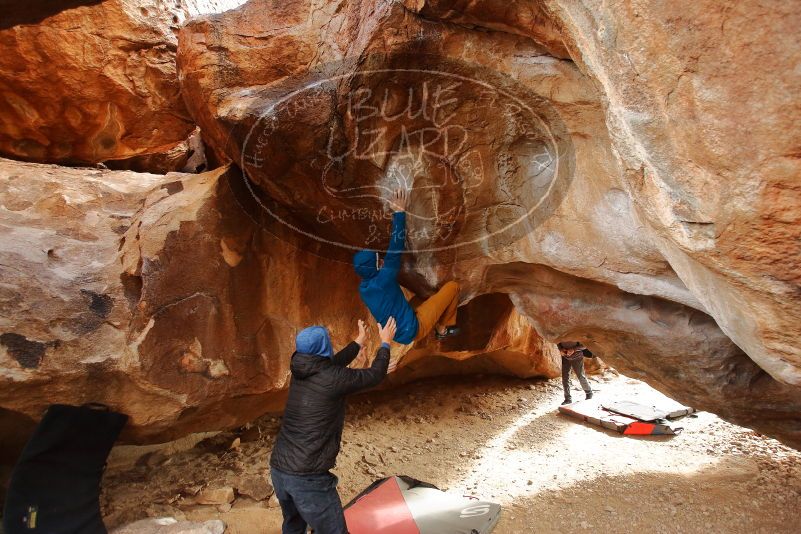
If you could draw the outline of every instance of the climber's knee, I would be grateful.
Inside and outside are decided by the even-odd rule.
[[[452,280],[447,282],[442,286],[441,291],[443,291],[454,295],[458,294],[460,288],[458,283]]]

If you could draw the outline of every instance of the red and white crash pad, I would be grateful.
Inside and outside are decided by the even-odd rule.
[[[500,510],[499,504],[443,492],[433,485],[404,476],[393,476],[376,481],[344,507],[348,531],[352,534],[489,534],[494,528],[499,518]]]
[[[674,403],[669,406],[661,406],[641,404],[631,401],[608,401],[604,402],[596,398],[559,406],[560,412],[583,421],[628,435],[676,435],[682,431],[683,427],[678,426],[671,420],[692,413],[694,409]]]

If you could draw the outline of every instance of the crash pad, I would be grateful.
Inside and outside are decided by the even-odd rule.
[[[345,516],[349,532],[355,534],[490,534],[499,520],[500,505],[475,498],[444,492],[432,485],[406,476],[393,476],[377,480],[345,506]]]
[[[602,407],[606,410],[637,419],[644,422],[650,422],[667,419],[674,419],[685,416],[696,411],[692,408],[676,404],[669,406],[648,405],[629,400],[616,400],[602,403]]]
[[[676,435],[682,431],[683,427],[677,426],[665,419],[658,419],[654,421],[641,421],[636,418],[616,413],[604,408],[596,398],[559,406],[560,412],[583,421],[627,435]]]

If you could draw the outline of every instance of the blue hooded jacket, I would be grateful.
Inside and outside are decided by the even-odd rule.
[[[405,212],[394,212],[392,220],[392,230],[389,248],[385,257],[384,265],[380,270],[376,269],[377,251],[363,250],[356,253],[353,260],[355,271],[362,279],[359,288],[361,298],[377,322],[384,325],[390,316],[396,318],[397,330],[394,339],[397,343],[410,344],[417,334],[419,325],[414,311],[407,301],[397,281],[397,277],[401,264],[401,253],[405,247]]]
[[[333,350],[329,334],[326,328],[321,326],[312,326],[304,329],[297,334],[296,339],[296,351],[299,353],[324,357],[331,358],[333,354]]]

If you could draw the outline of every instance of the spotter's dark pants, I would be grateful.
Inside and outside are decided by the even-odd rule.
[[[271,474],[273,486],[283,514],[282,534],[305,534],[310,526],[315,534],[348,534],[342,505],[336,488],[338,480],[336,476],[329,472],[315,474],[299,475],[289,474],[272,467]]]

